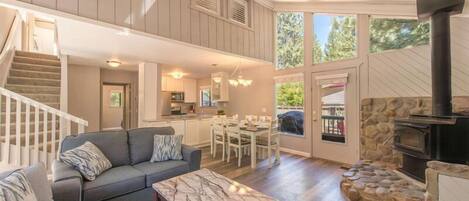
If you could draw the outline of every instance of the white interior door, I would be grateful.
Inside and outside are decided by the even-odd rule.
[[[327,72],[313,73],[312,88],[312,111],[313,141],[313,156],[348,164],[353,164],[359,160],[359,97],[357,79],[357,74],[355,69],[347,69]]]

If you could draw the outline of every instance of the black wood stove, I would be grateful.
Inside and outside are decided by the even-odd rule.
[[[451,63],[450,16],[461,12],[464,6],[464,0],[417,0],[417,4],[419,19],[427,19],[431,17],[432,39],[432,95],[433,115],[412,115],[408,118],[395,119],[394,132],[394,148],[403,153],[403,163],[400,171],[424,183],[425,177],[426,162],[430,160],[437,160],[454,163],[469,164],[469,117],[452,113],[451,71]]]

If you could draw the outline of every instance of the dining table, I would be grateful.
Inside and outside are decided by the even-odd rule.
[[[256,168],[257,158],[257,145],[256,140],[258,136],[269,134],[269,129],[258,125],[256,125],[256,129],[248,129],[246,126],[240,127],[240,132],[242,135],[249,136],[251,144],[251,150],[250,154],[251,158],[251,168],[254,169]],[[214,142],[214,137],[215,137],[212,132],[210,132],[211,142]],[[213,152],[213,148],[214,144],[211,144],[211,155]]]

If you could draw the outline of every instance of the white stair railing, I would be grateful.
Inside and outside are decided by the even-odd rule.
[[[2,165],[15,166],[21,167],[40,162],[44,163],[49,170],[52,161],[57,158],[60,144],[64,137],[72,134],[72,127],[77,129],[77,133],[83,133],[86,126],[88,126],[88,122],[82,119],[21,95],[0,87],[0,129],[0,154]],[[57,134],[57,125],[59,129]],[[11,121],[14,117],[15,121]]]

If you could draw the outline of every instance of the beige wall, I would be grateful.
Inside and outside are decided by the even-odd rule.
[[[101,72],[101,82],[106,83],[126,84],[130,84],[131,90],[130,89],[131,109],[130,107],[131,128],[135,128],[138,127],[138,72],[132,71],[116,70],[102,69]]]
[[[88,121],[89,125],[86,129],[87,132],[98,131],[100,124],[100,68],[95,66],[84,66],[70,65],[68,71],[68,110],[71,114],[81,118]]]
[[[233,22],[226,17],[228,1],[222,0],[223,16],[208,14],[192,7],[191,0],[121,0],[117,1],[77,0],[43,0],[39,1],[21,0],[21,1],[75,15],[140,31],[200,46],[219,50],[231,53],[260,59],[268,61],[273,61],[273,41],[274,29],[273,10],[263,6],[253,0],[251,5],[252,13],[251,27],[243,26]]]
[[[8,8],[2,7],[0,7],[0,52],[2,52],[3,48],[9,33],[11,27],[15,17],[16,13],[16,11]]]
[[[119,107],[111,107],[110,104],[110,97],[112,92],[119,92],[121,93],[122,101],[124,101],[124,86],[120,85],[103,85],[102,90],[102,114],[101,126],[103,130],[106,129],[113,129],[122,128],[121,125],[122,125],[124,109],[125,106],[123,104]]]

